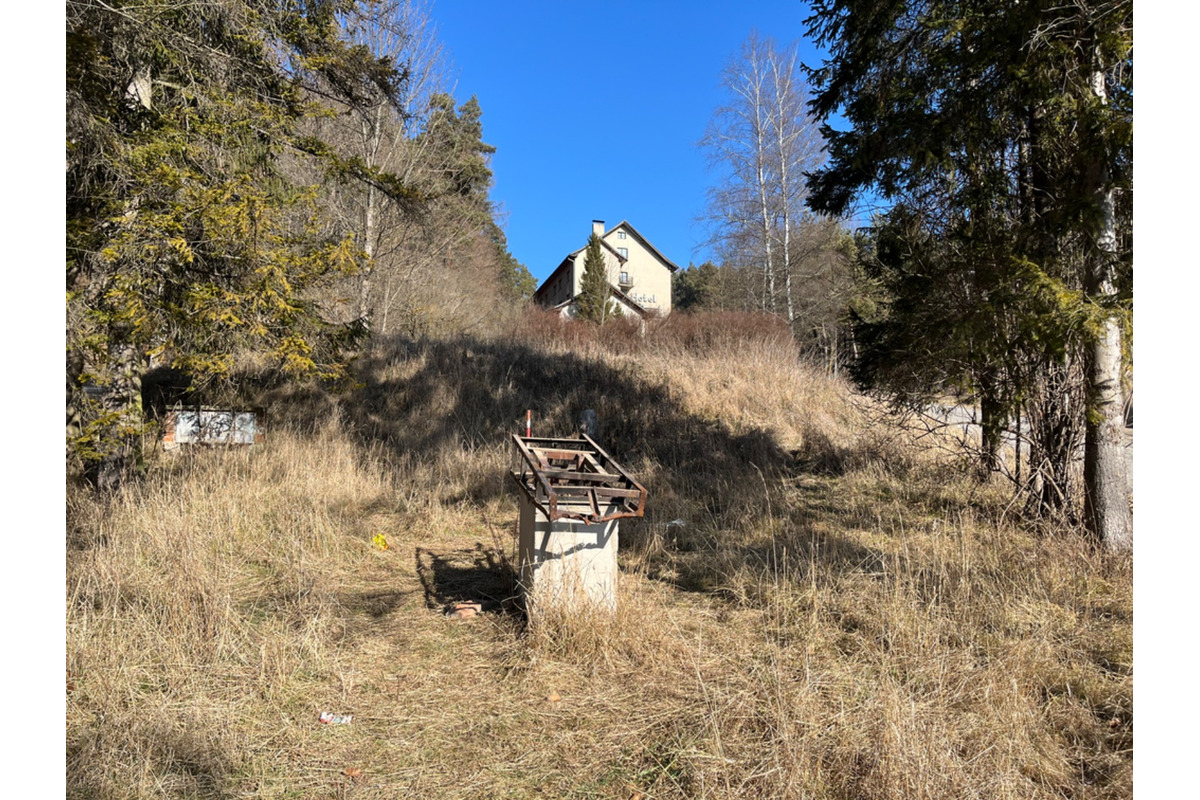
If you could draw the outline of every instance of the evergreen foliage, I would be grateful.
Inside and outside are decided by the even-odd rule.
[[[581,282],[580,294],[577,299],[577,313],[580,318],[601,324],[619,313],[615,302],[611,299],[612,291],[607,272],[601,239],[593,232],[589,237],[584,254],[585,264]]]
[[[299,4],[261,1],[104,3],[93,0],[69,0],[67,7],[67,335],[70,387],[74,391],[81,424],[70,434],[79,452],[93,469],[110,456],[127,461],[130,438],[141,426],[136,378],[151,365],[170,365],[200,380],[230,375],[237,352],[265,352],[284,374],[333,377],[341,374],[337,332],[322,320],[311,298],[320,285],[359,268],[363,254],[353,237],[322,226],[316,187],[293,180],[286,163],[308,158],[323,170],[363,180],[407,205],[421,200],[400,178],[346,157],[300,128],[301,121],[320,111],[309,95],[317,86],[353,100],[368,94],[394,97],[406,74],[394,63],[376,60],[341,37],[337,19],[357,5],[346,0]]]
[[[266,0],[109,2],[70,0],[67,4],[67,283],[68,440],[93,479],[117,482],[136,455],[135,438],[143,429],[139,379],[150,369],[169,368],[200,391],[235,381],[243,356],[289,377],[339,379],[353,350],[366,336],[393,330],[419,335],[440,324],[480,325],[504,302],[512,306],[532,294],[534,279],[509,251],[489,200],[492,146],[482,140],[481,108],[474,96],[456,108],[452,96],[438,90],[437,47],[422,9],[401,0],[324,0],[281,4]]]
[[[1000,6],[983,0],[818,0],[809,31],[831,54],[827,62],[809,72],[817,92],[811,108],[824,119],[840,111],[851,129],[822,128],[830,149],[830,163],[812,174],[810,206],[827,213],[844,214],[864,191],[872,189],[894,204],[891,211],[876,221],[873,246],[863,265],[882,302],[858,320],[859,378],[890,391],[899,401],[919,405],[948,390],[980,403],[983,414],[985,465],[993,467],[1000,430],[1022,409],[1030,416],[1059,416],[1050,429],[1070,430],[1082,411],[1068,399],[1078,393],[1056,376],[1084,374],[1071,366],[1092,357],[1089,350],[1111,324],[1127,329],[1131,318],[1132,4],[1128,2],[1060,4],[1042,1]],[[1069,471],[1060,463],[1039,477],[1038,506],[1061,505],[1069,487],[1048,485]],[[1035,464],[1070,457],[1071,447],[1035,439]],[[1087,394],[1120,377],[1088,378]]]
[[[698,266],[690,264],[687,268],[677,271],[672,277],[672,307],[676,310],[693,310],[715,306],[717,283],[719,279],[718,268],[709,260]]]
[[[516,259],[509,251],[505,234],[493,221],[490,225],[492,243],[496,253],[498,268],[498,279],[502,295],[511,302],[526,302],[532,298],[537,288],[537,281],[525,265]]]
[[[442,184],[438,193],[472,201],[480,219],[490,219],[490,206],[488,198],[492,175],[487,158],[495,152],[495,147],[482,141],[482,111],[474,95],[456,110],[452,96],[441,92],[431,99],[429,119],[424,129],[417,137],[417,145],[435,151],[438,176]]]

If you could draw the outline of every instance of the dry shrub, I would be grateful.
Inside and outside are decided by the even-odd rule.
[[[745,347],[772,350],[781,348],[794,351],[791,335],[787,323],[781,318],[771,314],[714,310],[710,311],[677,313],[656,321],[648,327],[648,337],[659,352],[683,352],[701,355]]]
[[[550,350],[592,354],[600,352],[636,352],[642,348],[645,325],[636,317],[616,317],[601,325],[584,320],[563,318],[558,312],[531,305],[515,321],[507,334],[509,340],[535,347]]]
[[[511,340],[537,347],[593,355],[602,354],[675,353],[702,354],[745,346],[754,347],[794,349],[787,323],[777,316],[755,312],[710,311],[676,313],[665,317],[652,316],[642,319],[630,316],[614,318],[601,325],[581,320],[563,318],[558,312],[530,305],[507,332]]]

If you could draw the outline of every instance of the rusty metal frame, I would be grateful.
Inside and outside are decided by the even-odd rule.
[[[640,517],[644,515],[647,490],[593,440],[584,433],[578,438],[557,438],[523,437],[513,433],[512,437],[522,462],[521,471],[511,470],[511,476],[532,503],[548,520],[571,519],[592,524],[623,518]],[[582,512],[560,509],[560,502],[569,499],[578,499],[586,502],[591,512]],[[616,505],[619,510],[608,514],[601,512],[601,499]]]

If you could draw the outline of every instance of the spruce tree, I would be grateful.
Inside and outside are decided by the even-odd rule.
[[[300,123],[317,111],[310,101],[316,88],[359,104],[365,96],[395,99],[407,78],[401,64],[367,58],[343,36],[338,22],[356,8],[354,0],[299,4],[243,0],[128,4],[67,0],[66,124],[67,320],[69,445],[97,484],[115,488],[134,464],[142,422],[139,378],[154,365],[178,369],[197,381],[228,379],[240,354],[259,353],[284,374],[333,377],[342,373],[338,344],[348,332],[326,323],[313,300],[315,292],[337,276],[355,271],[365,259],[353,237],[325,227],[316,188],[296,179],[294,165],[307,160],[315,170],[366,183],[414,208],[421,200],[404,180],[354,158],[342,158],[325,140],[307,134]]]
[[[1130,547],[1131,531],[1121,439],[1122,332],[1132,323],[1132,2],[1058,4],[1045,0],[1000,6],[984,0],[816,0],[808,31],[831,58],[809,74],[818,92],[810,108],[823,119],[837,113],[847,119],[849,130],[823,129],[829,143],[830,165],[812,172],[810,207],[827,213],[842,214],[867,190],[895,204],[877,226],[875,277],[890,295],[877,318],[859,328],[860,372],[919,403],[935,392],[956,388],[980,401],[987,450],[994,451],[1001,427],[1017,412],[1075,415],[1073,393],[1088,398],[1084,478],[1088,520],[1095,533],[1114,549]],[[1067,459],[1074,448],[1049,440],[1031,462],[1046,463],[1055,451]],[[1048,397],[1039,409],[1028,404],[1035,396]],[[1060,381],[1058,375],[1079,375],[1078,380]]]
[[[577,299],[577,313],[580,318],[602,324],[608,319],[618,314],[614,304],[611,300],[611,287],[608,279],[606,266],[600,238],[594,232],[589,238],[585,254],[585,264],[580,293]]]

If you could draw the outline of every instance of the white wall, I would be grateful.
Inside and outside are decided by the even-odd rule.
[[[671,270],[665,265],[631,233],[627,233],[624,239],[619,238],[624,228],[619,226],[604,237],[605,242],[615,249],[624,247],[628,250],[628,259],[624,267],[611,267],[610,278],[613,285],[619,285],[619,273],[622,269],[628,273],[633,287],[621,289],[646,310],[658,309],[663,315],[671,311]]]

